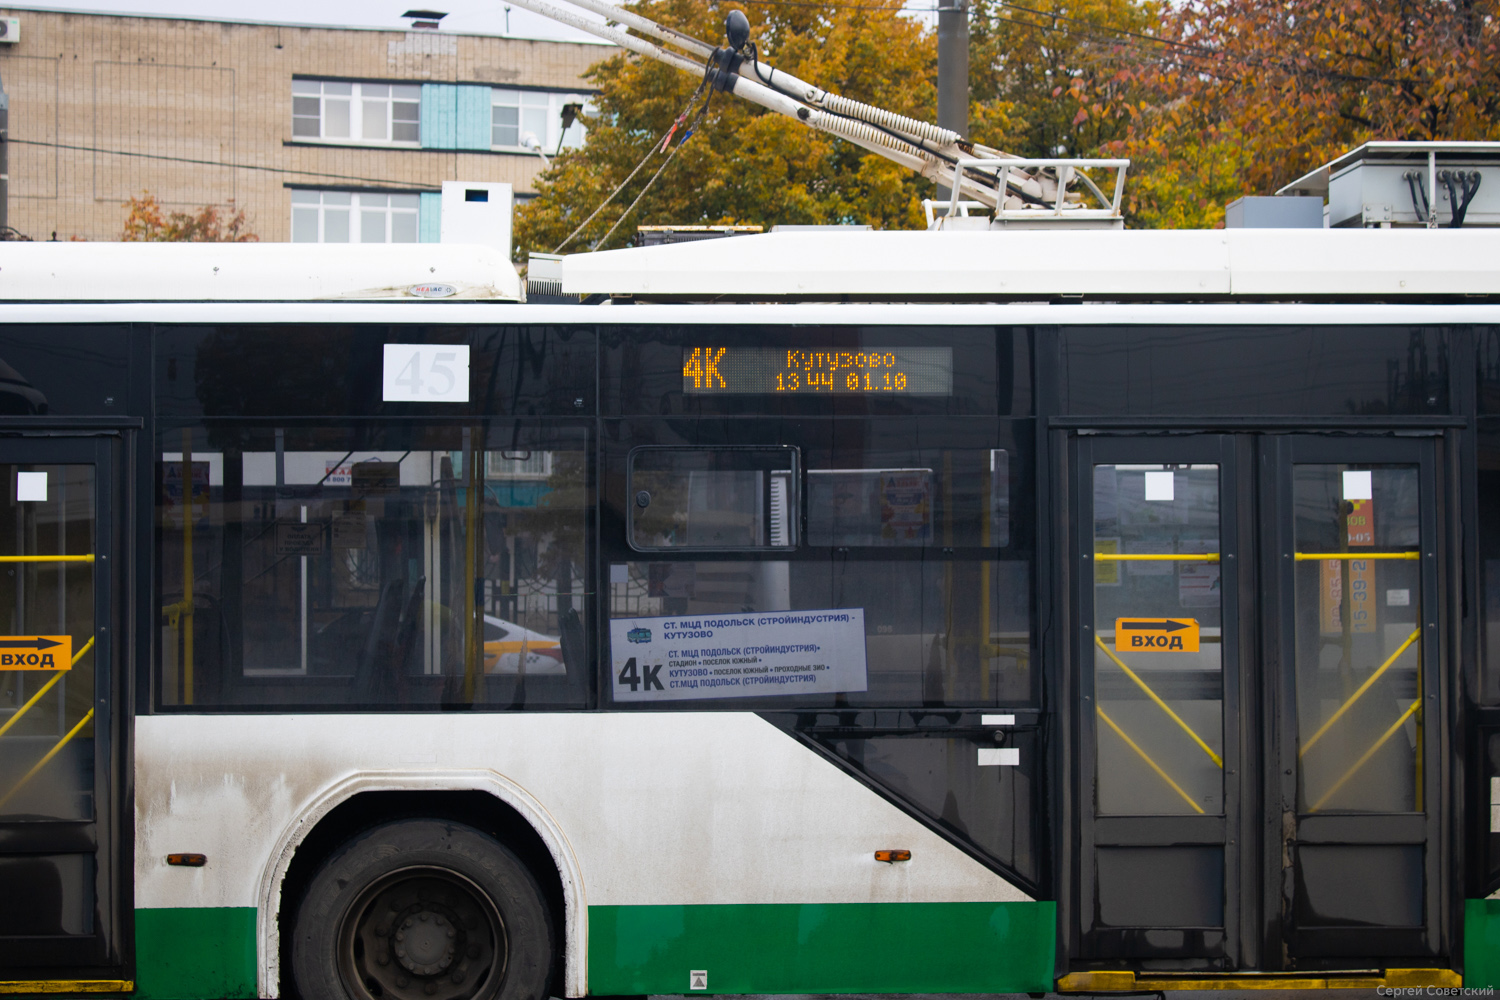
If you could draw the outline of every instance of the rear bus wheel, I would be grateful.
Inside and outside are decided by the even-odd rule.
[[[293,943],[293,975],[303,1000],[537,1000],[545,996],[554,947],[547,909],[536,881],[514,854],[493,839],[466,825],[430,820],[408,820],[382,825],[347,842],[316,874],[297,913]]]

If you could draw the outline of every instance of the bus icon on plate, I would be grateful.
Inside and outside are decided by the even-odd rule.
[[[629,642],[634,643],[649,643],[652,639],[652,632],[649,628],[639,627],[628,631],[626,637]]]

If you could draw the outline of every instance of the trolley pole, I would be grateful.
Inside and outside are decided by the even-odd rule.
[[[969,73],[969,45],[968,0],[941,0],[942,5],[938,6],[938,67],[937,124],[967,138],[968,132]],[[947,186],[938,185],[938,199],[946,200],[951,196]]]

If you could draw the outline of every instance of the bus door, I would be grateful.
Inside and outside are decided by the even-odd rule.
[[[110,438],[0,438],[0,723],[0,971],[11,980],[98,980],[101,967],[118,966],[117,842],[120,826],[112,777],[118,765],[111,750],[117,724],[111,691],[111,523],[106,506],[112,480]]]
[[[1440,954],[1444,880],[1438,806],[1441,799],[1435,447],[1427,440],[1393,437],[1189,435],[1075,438],[1077,591],[1077,844],[1074,954],[1082,967],[1197,971],[1285,971],[1429,966]]]

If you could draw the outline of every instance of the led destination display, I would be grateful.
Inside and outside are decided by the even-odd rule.
[[[892,394],[948,397],[952,392],[952,347],[916,346],[844,350],[827,348],[713,347],[683,348],[683,389],[686,394]]]

